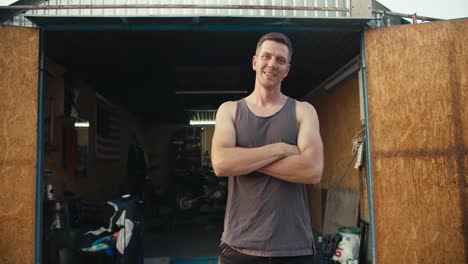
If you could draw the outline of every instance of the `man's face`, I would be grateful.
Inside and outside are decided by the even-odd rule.
[[[257,54],[253,58],[253,68],[256,72],[256,79],[263,87],[268,88],[274,88],[280,86],[281,82],[288,74],[290,67],[288,59],[289,52],[288,47],[284,44],[269,40],[265,40],[262,44]]]

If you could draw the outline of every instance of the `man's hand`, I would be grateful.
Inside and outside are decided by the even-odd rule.
[[[319,123],[316,111],[310,103],[302,102],[297,102],[296,107],[296,115],[299,126],[299,130],[297,143],[297,147],[282,143],[282,147],[285,147],[284,152],[291,155],[285,157],[259,169],[260,172],[289,182],[312,184],[316,184],[320,182],[323,169],[323,146],[319,130]]]
[[[288,144],[283,142],[278,143],[277,144],[280,148],[282,153],[284,153],[284,156],[287,157],[288,157],[296,155],[300,155],[301,153],[300,149],[297,146]]]
[[[227,102],[221,105],[216,115],[216,121],[215,130],[212,143],[212,164],[214,171],[217,176],[238,176],[247,174],[257,170],[283,158],[299,154],[299,149],[295,146],[284,143],[277,143],[255,148],[246,148],[236,147],[236,132],[233,124],[237,106],[235,102]]]

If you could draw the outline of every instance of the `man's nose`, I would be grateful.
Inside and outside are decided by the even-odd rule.
[[[272,68],[275,68],[277,65],[277,61],[275,57],[272,57],[268,62],[268,66]]]

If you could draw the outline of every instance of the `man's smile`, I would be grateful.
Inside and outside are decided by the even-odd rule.
[[[264,71],[264,74],[271,77],[276,77],[276,73],[272,72]]]

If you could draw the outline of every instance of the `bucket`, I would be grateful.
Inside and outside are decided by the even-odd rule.
[[[360,247],[360,237],[361,229],[358,227],[343,227],[338,229],[338,233],[342,235],[342,241],[338,244],[334,257],[333,255],[333,260],[337,261],[343,264],[358,264]]]

